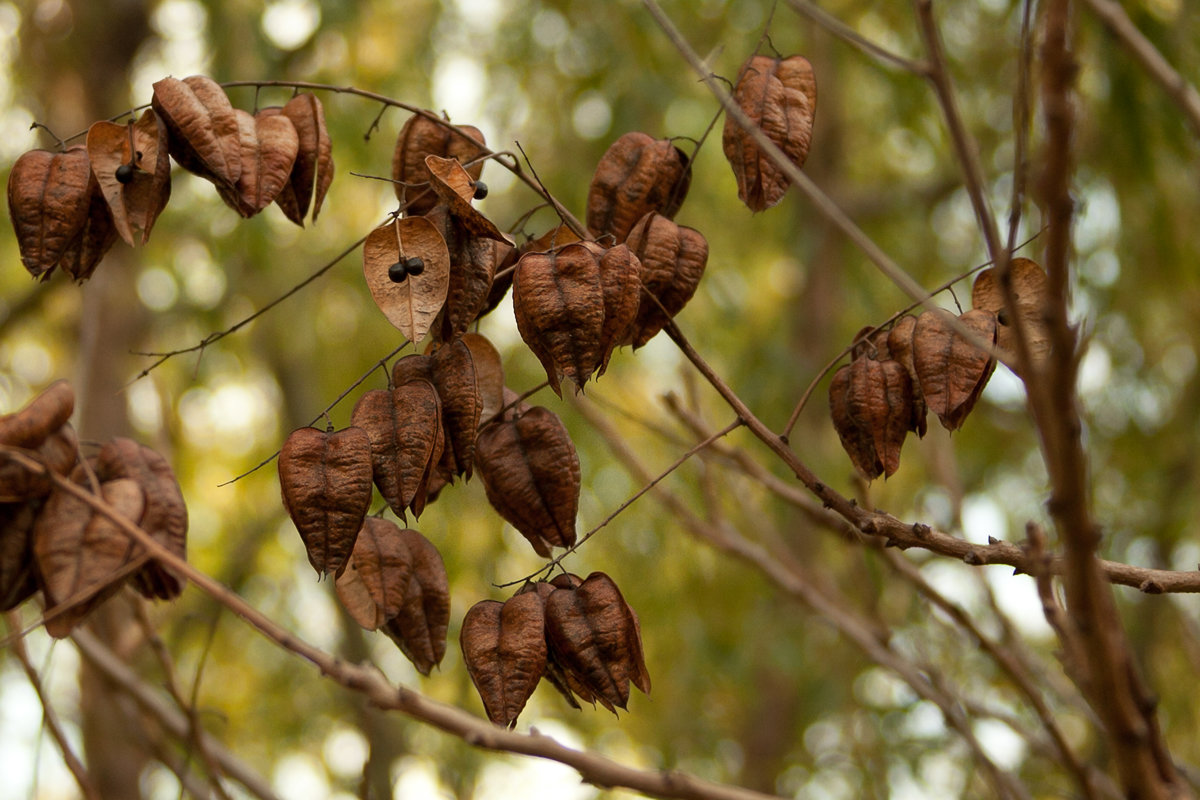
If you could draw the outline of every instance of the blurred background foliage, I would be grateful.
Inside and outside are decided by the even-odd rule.
[[[303,637],[355,660],[372,659],[394,680],[482,714],[455,645],[463,611],[540,566],[526,544],[489,509],[478,480],[447,489],[416,524],[442,550],[453,585],[452,645],[439,673],[422,679],[383,635],[362,635],[337,608],[331,584],[316,581],[280,503],[273,464],[238,480],[402,341],[365,293],[357,252],[244,330],[138,377],[154,353],[195,345],[275,299],[381,222],[396,203],[385,177],[403,114],[348,95],[322,92],[339,172],[318,222],[301,231],[274,209],[242,222],[204,182],[176,169],[173,197],[149,244],[135,253],[119,243],[89,285],[29,282],[8,225],[0,227],[0,409],[13,410],[56,377],[72,378],[81,396],[80,429],[93,441],[126,432],[170,455],[190,505],[192,561]],[[149,100],[154,80],[202,72],[220,80],[302,80],[357,87],[437,110],[482,129],[494,150],[523,148],[546,186],[581,218],[592,167],[614,137],[633,129],[676,138],[689,153],[706,133],[718,106],[636,1],[407,0],[403,3],[296,0],[21,0],[0,3],[0,165],[52,139],[28,126],[36,119],[64,137]],[[979,796],[985,788],[966,748],[933,707],[757,573],[695,542],[678,519],[648,495],[565,562],[573,572],[608,571],[640,615],[654,695],[633,698],[628,715],[573,711],[543,686],[520,719],[526,725],[643,767],[674,767],[788,796],[819,798]],[[1168,99],[1096,20],[1080,12],[1075,316],[1088,343],[1080,378],[1104,556],[1145,566],[1196,567],[1198,278],[1196,138]],[[484,753],[395,715],[381,716],[190,589],[152,613],[209,730],[269,778],[283,797],[618,797],[581,785],[570,770]],[[718,74],[732,79],[769,22],[770,46],[814,62],[820,94],[808,174],[917,280],[932,288],[983,263],[986,257],[934,97],[921,78],[874,62],[781,4],[758,0],[666,0],[661,4]],[[780,429],[800,396],[862,326],[882,322],[908,302],[796,192],[770,212],[752,216],[739,202],[715,127],[695,156],[692,192],[677,219],[707,236],[712,254],[697,296],[678,319],[683,331],[760,417]],[[755,538],[778,538],[847,605],[891,627],[894,646],[960,695],[987,753],[1043,797],[1068,792],[1067,777],[1023,734],[1038,721],[969,635],[932,610],[872,549],[845,543],[723,464],[693,460],[664,482],[691,506]],[[952,438],[939,428],[908,444],[900,472],[885,483],[860,486],[829,424],[823,379],[790,438],[797,452],[828,483],[901,517],[952,530],[973,541],[1022,538],[1026,520],[1044,521],[1045,478],[1018,382],[1001,367],[967,426]],[[978,141],[998,219],[1007,222],[1012,191],[1020,3],[985,0],[936,7],[967,125]],[[631,442],[651,473],[665,468],[696,440],[666,410],[662,397],[673,392],[717,430],[733,418],[662,336],[635,354],[624,349],[584,400]],[[929,581],[973,614],[983,630],[1030,654],[1068,737],[1084,756],[1104,763],[1089,716],[1061,673],[1029,577],[907,553]],[[1118,589],[1131,637],[1156,692],[1176,758],[1200,764],[1200,722],[1188,688],[1200,660],[1199,613],[1193,598],[1153,598]],[[0,652],[0,796],[72,797],[73,788],[39,722],[37,702],[13,658]],[[576,407],[543,391],[533,399],[564,417],[579,450],[585,480],[578,525],[589,531],[639,487]],[[1200,78],[1200,23],[1179,0],[1127,2],[1131,17],[1185,77]],[[833,0],[820,5],[870,39],[912,58],[923,52],[909,5]],[[84,736],[74,648],[28,637],[73,736]],[[541,381],[538,363],[520,343],[507,302],[480,325],[503,352],[510,386],[521,391]],[[479,206],[502,227],[512,226],[537,200],[495,164],[484,172],[492,194]],[[176,778],[152,763],[135,777],[145,797],[177,797]],[[229,95],[242,108],[285,102],[291,90],[232,88]],[[330,414],[342,426],[359,392],[384,385],[378,370]],[[729,439],[787,477],[742,430]],[[1037,206],[1025,203],[1022,242],[1041,228]],[[554,223],[542,210],[515,235],[539,235]],[[969,281],[954,286],[959,303],[969,303]],[[162,678],[141,654],[149,683]],[[1037,238],[1020,253],[1039,259]]]

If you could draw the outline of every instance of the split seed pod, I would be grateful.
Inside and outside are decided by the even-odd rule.
[[[748,117],[798,168],[803,166],[810,147],[816,103],[816,84],[811,64],[799,55],[782,59],[758,55],[752,57],[743,64],[733,95],[734,100]],[[751,211],[761,211],[779,203],[792,182],[761,149],[750,134],[731,116],[727,114],[723,132],[723,149],[737,180],[739,197]]]
[[[372,231],[365,240],[363,252],[365,278],[372,297],[387,319],[411,341],[416,342],[425,337],[445,303],[449,286],[449,253],[443,236],[430,221],[422,217],[408,217],[396,219]],[[410,274],[397,282],[392,276],[393,266],[407,259],[420,259],[423,268],[419,275]]]
[[[278,113],[290,119],[298,135],[298,151],[287,183],[278,194],[275,201],[289,220],[301,226],[311,204],[312,208],[312,221],[316,220],[334,175],[331,141],[326,125],[323,107],[319,99],[313,93],[302,93],[295,96],[280,109],[261,109],[260,114]]]
[[[632,343],[635,349],[646,344],[673,318],[685,307],[695,293],[707,263],[708,245],[703,235],[694,229],[682,226],[657,213],[651,213],[641,219],[630,233],[626,243],[641,265],[641,284],[653,298],[642,294],[636,319],[625,342]]]
[[[548,557],[553,546],[568,547],[576,542],[576,519],[580,489],[580,472],[577,454],[562,422],[549,410],[540,406],[517,412],[509,419],[497,420],[481,429],[476,444],[476,465],[489,501],[499,514],[525,536],[539,556]]]
[[[950,313],[943,311],[926,311],[918,317],[913,333],[913,355],[921,391],[929,408],[937,415],[943,426],[951,432],[960,428],[981,394],[997,363],[990,353],[969,341],[949,325]],[[959,321],[978,336],[986,346],[996,342],[997,323],[996,315],[989,311],[974,309],[958,317]]]
[[[477,182],[456,158],[444,158],[437,155],[428,155],[425,159],[426,168],[430,176],[430,184],[434,192],[447,207],[449,211],[471,235],[487,238],[511,245],[511,240],[480,212],[472,206],[471,202],[476,193]]]
[[[612,236],[616,243],[623,242],[634,225],[649,212],[654,211],[673,219],[685,199],[690,183],[691,174],[687,156],[668,139],[656,140],[642,132],[629,132],[618,138],[600,159],[590,184],[587,205],[587,227],[595,237]]]
[[[10,173],[7,190],[10,215],[24,266],[35,277],[47,277],[73,247],[79,247],[80,238],[88,224],[92,201],[99,191],[94,179],[85,147],[80,145],[59,153],[42,150],[29,151],[18,158]]]
[[[483,154],[484,136],[477,128],[467,125],[452,126],[449,122],[441,123],[419,114],[414,114],[406,123],[399,134],[393,157],[392,172],[397,200],[407,204],[405,211],[410,217],[425,214],[438,204],[439,198],[429,186],[430,176],[425,160],[428,155],[457,159],[464,164],[474,161]],[[479,181],[484,162],[478,161],[465,168],[473,181]]]
[[[542,602],[536,594],[517,594],[503,603],[493,600],[481,601],[468,610],[461,627],[460,640],[465,666],[482,700],[489,719],[495,724],[510,728],[514,726],[519,715],[544,673],[547,655]]]
[[[1012,258],[1010,265],[1010,279],[1016,305],[1016,311],[1034,365],[1043,363],[1051,351],[1051,346],[1047,315],[1050,301],[1046,273],[1036,262],[1026,258]],[[975,280],[972,290],[972,307],[997,314],[997,344],[1015,358],[1018,354],[1016,323],[1008,318],[1003,291],[995,267],[982,271]]]
[[[239,120],[223,88],[207,76],[194,75],[181,80],[169,76],[153,84],[152,106],[168,129],[170,154],[183,168],[212,182],[223,192],[235,192],[241,175],[243,158]]]
[[[297,429],[290,434],[281,450],[278,464],[284,506],[302,537],[310,562],[319,574],[340,574],[352,552],[356,538],[368,511],[372,493],[372,441],[362,428],[352,426],[337,432],[328,432],[309,427]]]
[[[92,124],[87,133],[87,150],[95,179],[108,206],[117,233],[127,244],[145,243],[157,218],[167,204],[171,191],[167,128],[152,109],[147,109],[136,122],[123,125],[101,120]]]

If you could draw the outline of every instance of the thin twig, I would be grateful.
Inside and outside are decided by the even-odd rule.
[[[784,0],[797,13],[806,17],[824,28],[829,32],[886,66],[893,66],[922,77],[928,76],[929,64],[894,53],[864,37],[852,28],[808,0]]]

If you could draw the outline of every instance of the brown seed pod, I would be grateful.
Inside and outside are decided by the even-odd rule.
[[[170,154],[183,168],[212,182],[221,190],[236,191],[243,164],[240,123],[222,86],[206,76],[194,75],[180,80],[169,76],[153,84],[152,106],[168,129]]]
[[[240,109],[234,109],[239,128],[239,143],[242,166],[236,184],[231,188],[218,184],[218,192],[227,204],[245,218],[253,217],[275,201],[284,188],[290,185],[290,178],[299,148],[299,136],[289,117],[274,111],[263,112],[253,115]]]
[[[86,502],[63,489],[55,488],[38,515],[34,528],[34,553],[47,605],[46,631],[55,638],[63,638],[94,608],[121,588],[127,576],[120,573],[144,552],[108,517],[94,512]],[[143,490],[134,480],[120,479],[101,484],[102,499],[132,523],[141,518],[144,506]]]
[[[352,422],[368,434],[373,479],[381,494],[395,513],[403,518],[405,509],[410,507],[418,517],[425,504],[429,475],[440,459],[444,441],[441,423],[441,409],[435,386],[426,378],[417,378],[397,384],[393,390],[372,390],[363,394],[352,412]]]
[[[119,237],[107,203],[101,193],[98,184],[92,182],[87,218],[80,234],[67,248],[59,262],[59,266],[76,281],[80,283],[89,279],[103,258]]]
[[[365,280],[374,300],[387,319],[411,341],[416,342],[425,337],[445,303],[449,286],[449,253],[443,236],[430,221],[419,216],[396,219],[372,231],[365,240],[363,252]],[[396,280],[395,265],[404,263],[409,259],[418,259],[423,266],[419,274],[407,273]]]
[[[811,140],[816,102],[816,84],[811,64],[799,55],[781,59],[756,54],[743,64],[733,95],[734,102],[797,167],[802,167],[807,157]],[[790,180],[772,161],[732,116],[727,115],[723,131],[723,150],[737,180],[739,197],[751,211],[761,211],[778,203],[790,186]]]
[[[450,265],[447,297],[440,316],[440,324],[435,324],[433,330],[440,339],[448,341],[464,334],[469,328],[487,309],[496,273],[515,265],[517,256],[515,248],[507,243],[471,234],[456,217],[452,215],[446,205],[441,204],[424,216],[437,227],[447,244]]]
[[[837,371],[831,384],[830,393],[831,416],[844,448],[857,469],[870,480],[881,474],[890,477],[898,468],[901,448],[913,418],[913,387],[907,372],[901,364],[893,359],[877,360],[863,355]]]
[[[0,461],[0,502],[8,503],[39,499],[47,495],[54,485],[51,476],[32,472],[14,461]],[[78,455],[78,441],[75,431],[69,423],[65,423],[36,446],[27,448],[52,471],[62,476],[70,475],[76,463]]]
[[[92,174],[86,148],[79,144],[60,153],[41,150],[28,151],[17,159],[10,172],[7,189],[10,216],[17,240],[22,262],[32,276],[45,278],[79,240],[88,223],[93,198],[99,191]]]
[[[580,488],[580,472],[577,454],[564,426],[557,416],[544,407],[534,407],[524,411],[515,410],[511,418],[498,420],[486,426],[480,431],[476,444],[476,465],[489,501],[501,516],[525,536],[538,554],[547,558],[552,546],[569,547],[576,542],[576,519]]]
[[[336,593],[344,608],[359,625],[368,630],[376,630],[401,611],[411,575],[413,559],[405,538],[399,535],[400,529],[392,522],[379,517],[368,516],[358,534],[347,566],[337,578],[335,583]]]
[[[921,438],[927,433],[927,406],[920,388],[914,360],[912,338],[916,323],[916,318],[910,315],[904,315],[895,322],[887,337],[887,346],[892,358],[899,362],[908,373],[913,390],[913,417],[908,429],[914,432]]]
[[[605,315],[600,338],[601,352],[596,376],[603,375],[606,370],[613,351],[617,345],[631,339],[641,301],[641,281],[642,267],[639,259],[623,243],[605,251],[600,259],[600,277]]]
[[[0,611],[7,611],[15,608],[38,590],[37,578],[33,550],[33,527],[41,506],[41,502],[0,503]]]
[[[402,204],[407,203],[405,211],[410,217],[425,214],[438,204],[439,198],[429,185],[431,177],[424,161],[428,155],[457,159],[464,164],[470,163],[466,170],[472,180],[479,181],[484,161],[475,161],[483,152],[484,136],[477,128],[467,125],[452,126],[449,122],[441,123],[420,114],[415,114],[406,122],[399,135],[393,156],[392,173],[397,198]]]
[[[38,447],[44,440],[68,421],[74,409],[75,396],[70,383],[65,380],[58,380],[50,385],[26,405],[21,411],[0,416],[0,443],[31,449]]]
[[[164,457],[152,449],[126,438],[116,438],[104,444],[96,458],[95,471],[101,482],[125,478],[134,480],[142,490],[145,500],[143,513],[137,520],[140,527],[154,539],[182,559],[186,558],[188,515],[181,489],[169,464]],[[134,577],[135,588],[146,598],[172,599],[180,595],[184,583],[182,577],[158,561],[150,560]]]
[[[702,234],[691,228],[680,226],[662,215],[652,213],[638,221],[625,242],[641,264],[641,284],[658,302],[642,293],[638,311],[631,333],[623,343],[632,343],[635,349],[644,345],[663,328],[668,320],[678,314],[692,298],[703,274],[708,259],[708,244]]]
[[[561,585],[547,596],[545,602],[545,631],[558,662],[608,707],[627,708],[630,682],[648,695],[651,687],[649,675],[644,662],[639,621],[610,577],[601,572],[594,572],[576,586]]]
[[[289,220],[301,226],[311,204],[313,222],[317,219],[322,203],[334,176],[334,166],[331,143],[321,102],[313,93],[296,94],[283,108],[260,110],[261,115],[281,114],[290,120],[298,135],[298,151],[287,183],[278,194],[275,201]]]
[[[555,651],[553,644],[547,635],[547,664],[543,678],[558,691],[572,708],[581,709],[580,701],[594,705],[598,701],[611,711],[613,707],[604,699],[596,697],[588,687],[579,680],[575,674],[564,667]],[[544,604],[549,595],[558,587],[549,581],[538,581],[524,584],[515,594],[536,593]],[[579,578],[572,586],[582,582]]]
[[[600,159],[590,184],[587,203],[587,228],[598,239],[611,234],[614,243],[623,242],[634,225],[649,212],[655,211],[671,219],[677,213],[688,191],[691,175],[687,156],[668,139],[656,140],[643,132],[629,132],[618,138]]]
[[[953,431],[960,428],[981,394],[995,367],[995,360],[988,352],[970,342],[949,325],[950,312],[929,310],[921,314],[915,325],[912,338],[914,363],[921,391],[930,410],[934,412],[947,430]],[[997,327],[996,315],[989,311],[975,309],[960,316],[959,321],[977,334],[984,344],[995,344]]]
[[[479,425],[483,425],[491,421],[504,405],[504,376],[502,360],[499,353],[487,338],[477,333],[466,333],[460,339],[471,352],[481,403]]]
[[[482,399],[479,389],[472,350],[459,339],[442,345],[432,352],[430,360],[434,385],[441,403],[443,427],[447,444],[442,457],[451,461],[454,474],[469,478],[472,472],[476,437],[482,410]]]
[[[545,670],[547,656],[542,602],[536,594],[519,594],[502,603],[494,600],[481,601],[468,610],[461,627],[460,643],[468,672],[482,700],[489,719],[495,724],[512,728]]]
[[[450,614],[450,598],[447,573],[440,554],[435,546],[415,530],[401,529],[398,534],[406,543],[412,559],[412,567],[401,610],[383,626],[383,630],[422,674],[428,676],[434,667],[440,664],[445,654]]]
[[[437,155],[428,155],[425,159],[426,168],[430,176],[432,187],[435,193],[469,234],[479,237],[491,239],[512,246],[512,241],[470,203],[476,195],[478,184],[457,158],[444,158]]]
[[[1052,350],[1047,316],[1050,300],[1045,271],[1033,260],[1017,257],[1010,261],[1010,278],[1016,304],[1016,309],[1031,357],[1035,365],[1043,363]],[[1016,323],[1008,318],[1002,287],[995,266],[980,273],[974,283],[972,290],[972,307],[996,314],[998,323],[996,331],[997,344],[1015,358],[1018,354]]]
[[[319,574],[340,574],[350,556],[369,507],[372,493],[372,441],[364,429],[352,426],[337,432],[328,432],[309,427],[297,429],[290,434],[280,452],[278,465],[284,506],[303,539],[310,562]]]
[[[152,109],[147,109],[136,122],[122,125],[106,121],[93,122],[87,133],[87,150],[94,177],[107,204],[116,232],[131,246],[148,241],[152,227],[168,201],[171,191],[167,128]]]

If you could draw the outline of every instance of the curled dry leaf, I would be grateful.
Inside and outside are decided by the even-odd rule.
[[[392,171],[397,199],[403,204],[407,203],[405,210],[408,215],[422,215],[433,209],[439,202],[438,196],[428,185],[431,178],[426,165],[426,156],[433,155],[446,158],[456,158],[461,164],[470,164],[465,168],[472,181],[479,181],[484,162],[475,160],[483,155],[485,139],[481,131],[470,125],[454,126],[447,121],[441,122],[420,114],[415,114],[406,122],[399,135],[393,156]]]
[[[465,666],[482,700],[489,719],[497,725],[512,727],[545,671],[547,654],[542,600],[534,593],[517,594],[503,603],[493,600],[481,601],[468,610],[461,627],[460,640]]]
[[[921,391],[930,410],[934,412],[947,430],[953,431],[960,428],[981,394],[995,367],[995,359],[986,351],[969,341],[950,326],[950,312],[929,310],[921,314],[914,327],[912,340],[914,363]],[[997,327],[996,315],[989,311],[975,309],[960,316],[959,321],[978,335],[984,344],[995,344]]]
[[[545,598],[545,631],[556,661],[571,675],[607,707],[627,708],[631,684],[648,694],[651,688],[649,675],[644,662],[639,621],[610,577],[603,572],[594,572],[575,586],[577,579],[565,581]]]
[[[28,151],[18,158],[10,172],[7,188],[9,211],[24,266],[35,277],[47,277],[73,246],[77,246],[90,217],[92,201],[98,191],[85,147],[80,145],[59,153],[42,150]]]
[[[264,111],[254,115],[236,108],[234,112],[238,123],[241,166],[238,180],[232,189],[218,183],[218,192],[226,203],[243,217],[253,217],[275,201],[284,188],[290,185],[290,178],[299,148],[299,139],[295,127],[286,115]]]
[[[111,215],[116,232],[131,246],[148,241],[152,227],[169,200],[171,188],[167,129],[153,109],[147,109],[137,121],[122,125],[106,121],[94,122],[88,130],[86,145],[94,176]]]
[[[55,614],[46,623],[47,633],[56,638],[65,637],[90,611],[121,588],[126,578],[119,572],[142,554],[141,548],[109,518],[94,511],[86,502],[63,489],[55,488],[37,518],[34,528],[34,554],[46,598],[47,614]],[[144,505],[143,489],[134,480],[120,479],[101,484],[101,497],[119,514],[134,524],[142,516]]]
[[[811,64],[800,55],[783,58],[756,55],[744,62],[732,97],[740,108],[797,167],[802,167],[809,151],[816,105],[816,84]],[[739,197],[751,211],[761,211],[778,203],[789,188],[790,181],[732,116],[727,115],[723,131],[723,150],[737,180]]]
[[[353,426],[336,432],[328,432],[309,427],[297,429],[290,434],[280,452],[278,465],[284,506],[303,539],[310,562],[319,574],[339,574],[348,560],[369,507],[372,491],[372,441],[365,430]]]
[[[411,341],[416,342],[424,338],[445,303],[449,286],[449,253],[443,236],[429,220],[421,217],[408,217],[396,219],[372,231],[364,243],[364,275],[372,297],[387,319]],[[423,270],[419,275],[410,274],[397,282],[389,275],[394,265],[413,258],[422,260]]]
[[[411,508],[419,516],[425,503],[429,475],[441,456],[444,436],[441,425],[441,409],[436,390],[430,381],[422,377],[398,383],[392,390],[371,390],[362,395],[352,413],[352,423],[368,435],[370,473],[382,496],[396,514],[402,517],[406,508]]]
[[[331,140],[328,133],[322,103],[313,93],[302,93],[295,96],[280,109],[264,109],[259,113],[266,115],[277,113],[287,117],[292,123],[298,135],[298,150],[288,181],[276,198],[276,202],[289,220],[301,226],[311,204],[312,208],[312,221],[316,220],[334,175]]]
[[[499,514],[524,536],[540,556],[547,557],[554,546],[569,547],[576,542],[576,524],[580,487],[580,472],[577,454],[564,426],[554,413],[541,406],[515,412],[511,418],[494,421],[480,431],[476,444],[476,465],[489,501]]]
[[[511,246],[513,242],[481,213],[471,205],[471,200],[475,197],[477,184],[457,158],[444,158],[437,155],[428,155],[425,159],[426,168],[430,176],[432,189],[449,211],[471,235],[495,240]]]
[[[857,469],[870,480],[881,474],[889,477],[898,469],[901,448],[913,419],[913,386],[905,367],[894,359],[879,360],[863,355],[836,372],[830,387],[830,402],[833,421],[844,448]]]
[[[0,611],[12,610],[37,591],[37,576],[34,562],[33,539],[33,527],[41,506],[38,502],[0,503]]]
[[[642,292],[638,311],[629,336],[623,343],[632,343],[635,349],[644,345],[684,308],[694,294],[705,269],[708,256],[708,245],[703,235],[694,229],[679,225],[658,213],[652,213],[641,219],[630,233],[626,243],[641,265],[641,284],[651,297]]]
[[[649,212],[655,211],[669,218],[674,217],[685,198],[690,184],[691,173],[687,156],[668,139],[655,140],[646,133],[630,132],[618,138],[608,149],[598,163],[590,184],[587,202],[587,228],[596,237],[612,236],[615,243],[623,242],[634,225]]]
[[[401,610],[383,626],[383,630],[398,646],[405,655],[423,675],[429,675],[433,668],[440,664],[445,654],[450,612],[450,598],[447,573],[440,554],[435,546],[415,530],[401,529],[398,534],[406,543],[412,560],[410,574]]]
[[[335,581],[336,593],[344,608],[359,625],[368,630],[376,630],[401,611],[412,570],[412,558],[406,541],[399,533],[400,529],[391,521],[369,515],[358,533],[348,564]]]
[[[1043,363],[1050,353],[1051,347],[1047,316],[1050,300],[1045,272],[1035,261],[1019,257],[1010,261],[1010,278],[1016,309],[1031,357],[1035,365]],[[998,324],[996,330],[997,344],[1015,358],[1018,354],[1017,327],[1014,321],[1009,319],[1002,286],[995,267],[982,271],[975,280],[972,290],[972,307],[996,314]]]
[[[183,168],[212,182],[220,189],[235,193],[243,166],[240,123],[223,88],[207,76],[194,75],[180,80],[169,76],[153,84],[152,106],[168,129],[170,154]]]

